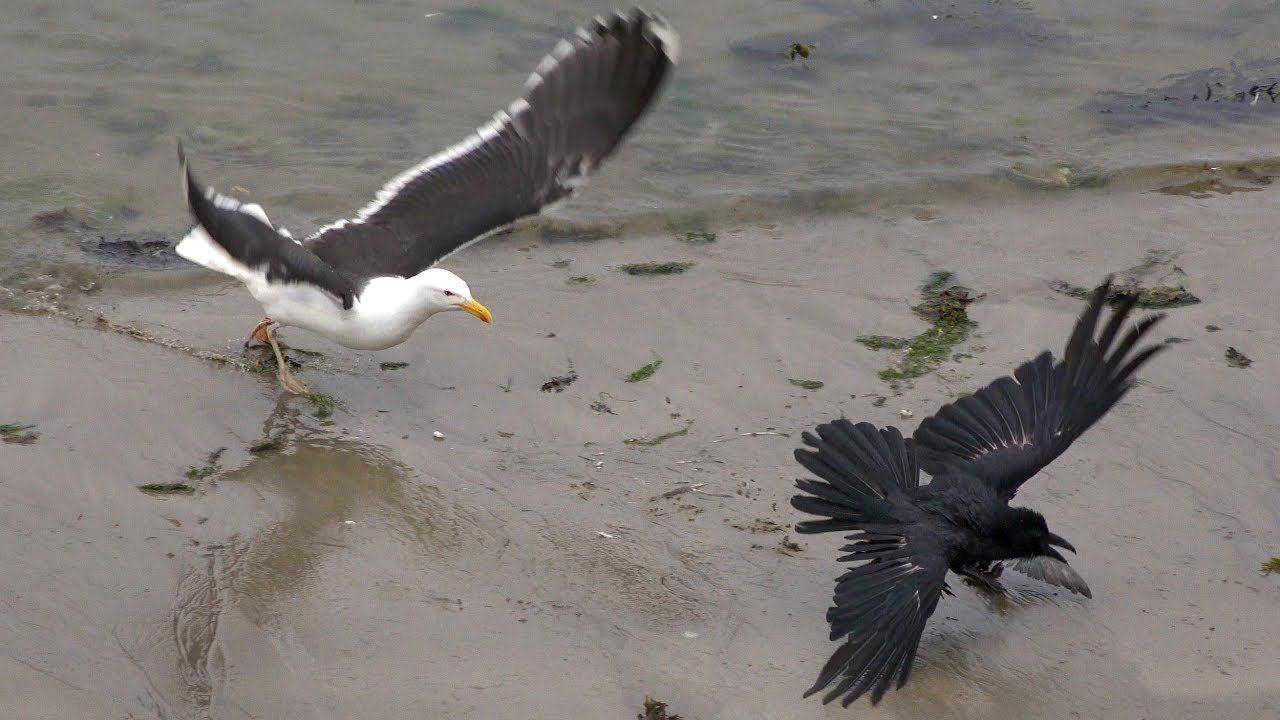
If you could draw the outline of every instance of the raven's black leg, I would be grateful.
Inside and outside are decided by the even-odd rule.
[[[979,565],[966,566],[957,571],[967,584],[997,595],[1003,595],[1006,591],[998,580],[1003,570],[1003,563],[995,562],[984,567]]]

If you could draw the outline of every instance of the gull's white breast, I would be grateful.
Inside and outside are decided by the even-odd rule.
[[[313,286],[300,283],[283,283],[267,282],[264,275],[261,283],[254,282],[246,283],[253,296],[263,305],[266,315],[282,325],[302,328],[324,336],[345,347],[362,350],[381,350],[403,343],[423,321],[433,313],[431,309],[417,307],[408,280],[396,277],[374,278],[356,298],[351,310],[345,310],[333,296]]]

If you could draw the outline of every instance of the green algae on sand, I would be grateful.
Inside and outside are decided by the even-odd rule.
[[[855,338],[856,341],[873,350],[890,349],[897,350],[905,348],[909,345],[909,340],[905,338],[895,337],[883,335],[862,335]]]
[[[629,383],[635,383],[648,379],[654,375],[663,363],[663,359],[655,354],[654,360],[629,374],[625,381]]]
[[[647,262],[633,263],[621,265],[618,269],[626,274],[636,276],[649,276],[679,274],[684,272],[693,266],[693,262],[666,261],[668,262]]]
[[[647,438],[629,438],[623,441],[625,444],[643,446],[655,446],[673,438],[683,436],[688,434],[693,423],[689,420],[683,428]]]
[[[273,452],[283,448],[285,438],[283,432],[259,442],[249,447],[248,451],[253,454],[258,455]]]
[[[39,438],[40,434],[33,431],[37,426],[33,424],[0,424],[0,439],[5,443],[19,445],[28,445],[32,444]]]
[[[966,307],[984,296],[953,282],[954,274],[949,271],[937,271],[930,275],[920,289],[922,301],[911,309],[921,318],[932,323],[931,327],[913,338],[905,339],[874,335],[859,336],[858,341],[874,349],[905,349],[904,355],[893,365],[878,372],[880,379],[894,385],[902,381],[915,379],[935,370],[944,362],[952,357],[953,348],[968,340],[976,323],[968,318]],[[899,342],[903,343],[897,348],[892,347]]]
[[[335,399],[331,396],[323,393],[315,392],[310,392],[305,397],[312,407],[313,414],[316,418],[325,419],[332,416],[335,405]]]
[[[207,465],[199,467],[190,467],[184,472],[184,476],[188,479],[197,481],[213,475],[218,471],[218,467],[213,465]]]
[[[172,482],[170,483],[149,483],[138,486],[138,489],[144,493],[156,495],[165,494],[194,494],[195,488],[188,484],[183,482]]]

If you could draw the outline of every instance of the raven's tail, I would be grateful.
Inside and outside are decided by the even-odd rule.
[[[869,423],[852,424],[845,418],[816,427],[817,436],[806,431],[802,436],[803,442],[816,450],[796,449],[795,456],[797,462],[826,482],[804,479],[796,480],[796,486],[805,493],[792,496],[791,503],[797,510],[826,518],[798,523],[795,530],[804,534],[861,529],[869,531],[868,525],[897,524],[900,520],[895,514],[891,497],[919,486],[919,475],[911,440],[904,439],[896,427],[878,429]]]

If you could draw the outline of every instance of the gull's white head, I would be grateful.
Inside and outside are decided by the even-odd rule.
[[[492,322],[492,315],[489,309],[474,299],[466,282],[450,271],[438,268],[431,268],[415,276],[416,283],[420,298],[431,309],[432,313],[450,310],[460,310],[468,312],[486,323]]]

